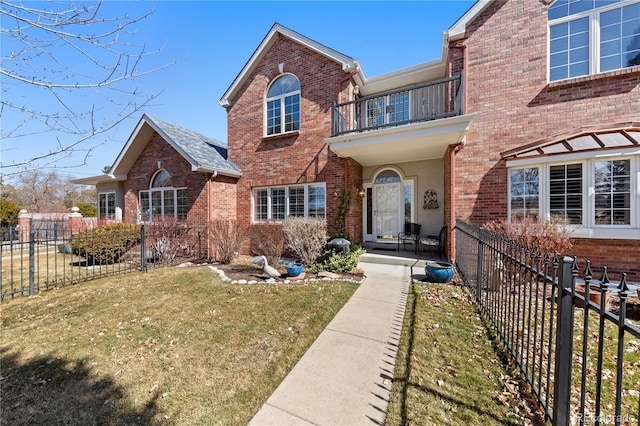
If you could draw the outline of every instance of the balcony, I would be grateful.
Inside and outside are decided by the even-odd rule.
[[[463,108],[463,82],[462,73],[456,76],[414,86],[398,91],[384,93],[359,99],[349,102],[334,105],[332,119],[332,137],[381,129],[390,127],[446,118],[462,114]]]
[[[464,83],[463,74],[456,76],[362,98],[349,102],[334,105],[332,119],[332,136],[325,140],[331,150],[341,157],[353,158],[363,166],[442,158],[449,146],[462,142],[473,119],[473,115],[463,115]]]

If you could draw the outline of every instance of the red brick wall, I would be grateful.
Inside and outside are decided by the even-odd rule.
[[[350,84],[344,83],[339,87],[341,81],[346,75],[339,64],[280,35],[279,39],[269,50],[234,98],[228,110],[228,135],[230,159],[241,168],[243,174],[238,183],[237,213],[239,222],[249,226],[251,218],[251,189],[255,187],[318,182],[326,182],[327,220],[329,232],[333,232],[333,219],[337,204],[336,195],[345,189],[345,178],[348,172],[350,183],[361,182],[362,169],[357,163],[350,161],[347,173],[343,161],[330,151],[324,140],[331,136],[331,111],[340,89],[344,102]],[[300,131],[294,134],[264,137],[264,97],[270,82],[280,75],[278,68],[279,63],[284,63],[284,72],[294,74],[301,82]],[[356,200],[356,205],[350,212],[347,223],[354,237],[361,238],[361,200]]]
[[[466,146],[456,155],[455,184],[456,217],[479,224],[495,219],[505,218],[507,213],[507,174],[500,152],[583,126],[638,120],[640,108],[640,67],[562,82],[547,83],[547,30],[546,7],[541,1],[496,1],[468,26],[467,38],[455,43],[465,45],[467,58],[465,73],[465,84],[467,89],[466,110],[476,116],[468,132]],[[637,265],[639,261],[638,246],[624,241],[613,241],[606,246],[618,245],[623,256],[634,256]],[[580,255],[595,258],[605,254],[608,249],[598,250],[599,244],[585,243],[576,248]],[[462,64],[462,49],[452,47],[450,51],[450,71],[455,74]]]
[[[123,221],[132,222],[136,220],[139,203],[138,195],[140,190],[149,189],[150,181],[158,169],[157,162],[162,161],[162,168],[168,171],[172,177],[173,186],[177,188],[187,187],[187,206],[188,214],[187,221],[192,223],[205,224],[209,216],[214,219],[219,218],[235,218],[235,201],[236,193],[234,184],[238,179],[221,176],[212,179],[211,194],[212,204],[208,206],[209,193],[208,181],[211,174],[191,171],[191,166],[184,158],[155,132],[128,173],[128,178],[125,184],[125,206],[123,214]]]

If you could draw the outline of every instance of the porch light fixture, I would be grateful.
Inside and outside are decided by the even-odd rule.
[[[365,194],[365,192],[364,188],[360,188],[358,191],[358,195],[363,198],[364,198]]]

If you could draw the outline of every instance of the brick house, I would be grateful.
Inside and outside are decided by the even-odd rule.
[[[215,150],[220,164],[208,168],[192,158],[178,141],[180,137],[154,128],[176,127],[145,116],[107,175],[78,183],[96,183],[100,194],[110,184],[117,209],[122,206],[122,220],[137,219],[126,210],[139,211],[158,171],[167,167],[176,189],[186,188],[186,210],[189,220],[234,217],[245,225],[297,215],[326,217],[331,232],[345,194],[350,194],[353,202],[344,220],[345,231],[355,241],[377,243],[394,242],[407,221],[421,224],[421,233],[436,234],[443,226],[447,232],[447,256],[454,261],[456,218],[482,225],[489,220],[521,217],[560,218],[568,224],[576,239],[575,254],[616,271],[627,271],[629,280],[640,280],[640,0],[599,3],[495,1],[475,3],[443,36],[441,58],[372,78],[366,78],[357,60],[275,23],[218,102],[228,112],[228,147]]]

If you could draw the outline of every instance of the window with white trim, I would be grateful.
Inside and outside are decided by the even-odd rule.
[[[265,133],[267,136],[297,131],[300,129],[300,84],[298,79],[292,74],[284,74],[275,79],[270,86],[266,95],[266,120]]]
[[[539,218],[539,168],[530,168],[512,169],[509,174],[510,190],[510,218],[517,219],[528,217],[535,218]]]
[[[608,158],[586,158],[563,163],[547,163],[509,168],[509,217],[513,219],[529,216],[535,216],[538,203],[540,217],[551,219],[559,219],[568,225],[574,225],[581,229],[640,229],[640,191],[638,187],[640,179],[640,154]]]
[[[172,182],[171,176],[167,170],[160,170],[154,176],[151,181],[149,190],[143,190],[139,192],[139,203],[142,222],[147,222],[170,219],[171,218],[181,220],[186,219],[187,215],[186,194],[187,188],[174,188]]]
[[[326,214],[326,187],[324,183],[312,184],[257,188],[253,189],[253,222],[282,221],[290,216],[313,217],[319,217],[324,218]]]
[[[105,193],[98,193],[98,219],[104,219],[115,220],[116,216],[115,215],[116,211],[115,200],[115,192],[109,192]]]
[[[548,8],[549,38],[549,81],[554,81],[604,72],[633,66],[640,65],[640,0],[557,0]]]

